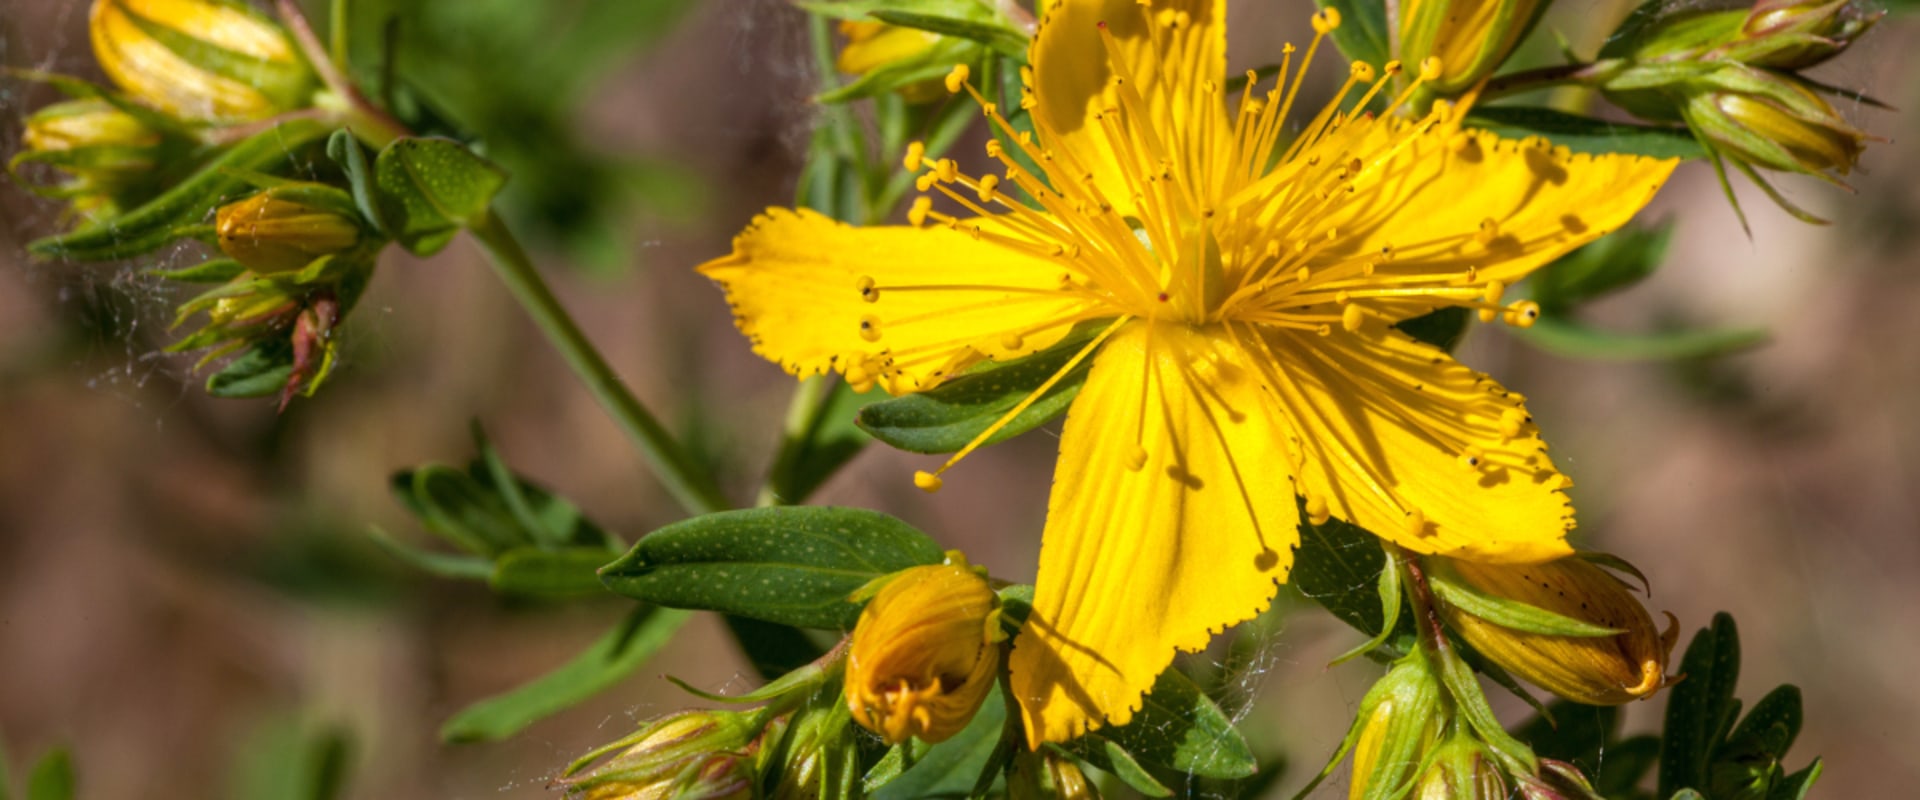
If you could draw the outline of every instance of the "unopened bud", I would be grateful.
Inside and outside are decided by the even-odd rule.
[[[218,208],[215,230],[220,248],[229,256],[258,273],[273,273],[300,269],[319,257],[345,252],[360,243],[363,233],[350,197],[336,189],[317,184],[293,184],[269,188],[243,199]]]
[[[1589,705],[1617,705],[1651,696],[1666,684],[1666,666],[1679,629],[1672,617],[1665,633],[1655,627],[1648,613],[1620,579],[1581,557],[1572,556],[1541,564],[1525,565],[1485,564],[1434,558],[1434,579],[1454,582],[1481,597],[1528,606],[1589,627],[1622,631],[1616,634],[1586,635],[1558,635],[1512,627],[1516,622],[1498,623],[1468,612],[1452,601],[1438,604],[1448,625],[1479,652],[1515,675],[1568,700]]]
[[[852,635],[845,676],[847,701],[854,720],[893,744],[915,737],[930,743],[943,741],[961,730],[970,721],[994,683],[1000,659],[998,599],[982,575],[957,558],[958,563],[908,568],[890,577],[864,609]]]
[[[1422,71],[1423,82],[1434,94],[1455,95],[1469,88],[1498,69],[1547,5],[1539,0],[1405,0],[1399,6],[1400,34],[1399,60],[1409,64],[1423,64],[1429,58],[1438,58],[1438,76],[1429,79]]]
[[[1350,738],[1353,754],[1349,798],[1355,800],[1398,796],[1410,779],[1424,752],[1433,745],[1441,725],[1439,709],[1440,684],[1425,656],[1417,649],[1399,661],[1363,698]]]
[[[44,107],[27,118],[22,136],[21,149],[7,164],[8,171],[26,186],[40,195],[71,200],[73,210],[85,214],[95,211],[109,213],[123,203],[140,203],[153,191],[155,171],[169,142],[161,133],[100,98],[65,101]],[[23,174],[21,167],[32,164],[49,167],[68,180],[43,182]]]
[[[767,723],[758,714],[717,711],[686,711],[652,722],[635,734],[591,753],[568,769],[570,773],[602,755],[617,749],[619,753],[585,774],[559,780],[571,796],[588,800],[649,800],[669,798],[684,800],[742,800],[753,797],[756,774],[752,758]]]
[[[1479,742],[1459,736],[1442,745],[1421,777],[1412,796],[1418,800],[1508,800],[1507,782],[1498,767],[1490,760]]]
[[[1100,796],[1097,790],[1074,760],[1051,750],[1032,751],[1021,748],[1014,756],[1013,767],[1008,779],[1008,800],[1097,800]]]
[[[94,0],[89,27],[96,58],[111,80],[133,99],[180,119],[224,124],[257,120],[307,105],[315,87],[315,77],[281,26],[238,0]]]
[[[1716,81],[1716,88],[1696,94],[1688,101],[1686,117],[1689,123],[1714,149],[1748,164],[1775,170],[1815,174],[1851,172],[1869,136],[1846,122],[1831,105],[1799,80],[1760,70],[1737,69]]]
[[[864,78],[885,71],[934,63],[928,60],[945,37],[926,30],[896,26],[873,20],[844,20],[839,25],[839,30],[847,39],[834,64],[840,72]],[[923,103],[935,101],[947,95],[940,76],[901,85],[895,91],[910,103]]]

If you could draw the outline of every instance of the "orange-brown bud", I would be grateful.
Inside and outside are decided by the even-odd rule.
[[[218,208],[215,230],[220,248],[228,255],[259,274],[301,269],[318,257],[345,252],[361,242],[362,231],[348,199],[337,190],[315,186],[289,186],[271,188]]]
[[[915,737],[928,742],[944,741],[966,726],[994,684],[1000,659],[998,599],[982,575],[962,562],[910,568],[891,576],[863,611],[851,639],[846,670],[846,698],[854,720],[893,744]]]

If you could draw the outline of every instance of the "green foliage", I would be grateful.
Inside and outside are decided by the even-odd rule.
[[[377,157],[374,164],[375,201],[381,228],[414,255],[431,255],[445,246],[459,229],[477,224],[488,210],[495,195],[506,185],[507,173],[454,140],[403,138],[390,143]]]
[[[1692,135],[1682,128],[1610,122],[1539,107],[1507,106],[1482,106],[1474,108],[1467,118],[1467,124],[1511,138],[1541,136],[1576,153],[1601,154],[1628,154],[1659,158],[1697,159],[1706,157],[1706,151]]]
[[[332,800],[344,794],[352,758],[352,740],[346,731],[337,727],[306,724],[295,718],[273,718],[262,722],[245,737],[233,767],[231,795],[238,800]]]
[[[892,25],[917,29],[976,42],[990,47],[1006,57],[1025,60],[1028,38],[989,4],[978,0],[833,0],[796,3],[803,8],[822,16],[852,20],[871,18]]]
[[[1659,793],[1664,797],[1686,789],[1701,793],[1709,800],[1760,798],[1767,800],[1800,800],[1823,771],[1819,758],[1798,772],[1786,773],[1783,762],[1802,724],[1800,691],[1790,684],[1777,687],[1754,706],[1744,719],[1739,719],[1742,703],[1734,696],[1741,659],[1737,630],[1731,615],[1717,613],[1710,627],[1698,631],[1687,649],[1679,670],[1687,679],[1670,689],[1659,771]]]
[[[917,800],[921,798],[956,798],[981,796],[997,777],[995,767],[1004,760],[1008,746],[1017,746],[1008,739],[1008,701],[997,683],[989,692],[981,707],[966,727],[950,738],[928,748],[894,777],[870,789],[871,800]]]
[[[909,567],[942,563],[945,552],[926,535],[897,519],[870,510],[833,507],[775,507],[712,513],[662,528],[643,538],[627,554],[600,570],[601,579],[608,589],[639,600],[675,608],[714,610],[797,627],[847,630],[852,627],[862,606],[849,596],[874,579]]]
[[[789,419],[789,430],[768,474],[764,496],[775,503],[792,504],[803,502],[841,467],[865,448],[872,438],[855,424],[857,416],[867,405],[885,397],[883,392],[856,393],[844,382],[821,377],[804,381],[796,390],[808,402],[796,402],[794,418]]]
[[[37,257],[90,261],[111,261],[156,251],[182,235],[182,230],[202,223],[216,207],[253,189],[248,173],[274,172],[296,162],[309,146],[317,145],[331,130],[315,120],[295,119],[278,124],[231,146],[171,188],[140,207],[62,234],[29,242],[28,251]]]
[[[1620,738],[1621,716],[1618,708],[1583,705],[1562,700],[1548,705],[1546,711],[1523,722],[1514,729],[1516,737],[1530,746],[1538,756],[1572,763],[1590,778],[1596,793],[1612,800],[1643,800],[1653,795],[1638,788],[1659,759],[1660,736],[1644,735]]]
[[[74,800],[76,781],[70,752],[64,746],[48,751],[32,768],[28,775],[26,787],[26,800]]]
[[[450,742],[498,741],[512,736],[533,723],[572,706],[622,681],[668,642],[691,615],[687,612],[643,606],[634,610],[621,623],[572,660],[541,677],[505,693],[476,702],[454,715],[440,728],[441,739]]]
[[[1193,680],[1175,666],[1160,674],[1136,715],[1126,725],[1087,734],[1073,744],[1076,754],[1124,779],[1128,764],[1143,764],[1201,778],[1236,779],[1254,775],[1259,765],[1250,747],[1226,713]]]
[[[1072,335],[1049,349],[1025,357],[981,364],[931,390],[869,404],[858,415],[858,425],[876,438],[898,449],[919,453],[950,453],[958,450],[1013,409],[1063,369],[1086,345],[1086,336]],[[1016,416],[986,440],[987,444],[1002,441],[1042,425],[1065,412],[1085,381],[1093,359],[1083,359]]]

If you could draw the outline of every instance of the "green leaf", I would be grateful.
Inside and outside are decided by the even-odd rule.
[[[440,730],[441,739],[450,742],[498,741],[512,736],[533,723],[576,704],[620,682],[668,642],[692,614],[682,611],[644,607],[635,610],[619,625],[570,662],[537,679],[505,693],[472,704],[447,721]]]
[[[1509,328],[1516,337],[1544,350],[1566,357],[1616,361],[1672,360],[1703,358],[1729,354],[1764,344],[1770,337],[1765,329],[1728,329],[1629,334],[1600,331],[1566,317],[1541,317],[1529,328]]]
[[[378,213],[393,237],[410,252],[423,256],[432,254],[446,245],[456,231],[480,220],[506,182],[505,172],[459,143],[448,139],[404,138],[392,142],[376,157],[374,166]]]
[[[340,796],[345,788],[352,744],[346,731],[337,727],[310,725],[290,716],[265,720],[247,733],[233,767],[231,796],[243,800],[329,800]]]
[[[508,593],[538,595],[594,594],[604,590],[596,571],[618,555],[602,547],[583,547],[549,550],[525,546],[504,552],[495,560],[488,581],[495,590]]]
[[[1468,309],[1463,307],[1447,307],[1398,323],[1394,327],[1415,339],[1435,346],[1449,352],[1453,351],[1464,336],[1472,316]]]
[[[769,472],[767,491],[769,498],[783,504],[796,504],[802,502],[830,478],[838,469],[855,456],[873,439],[855,423],[861,410],[870,404],[886,397],[884,392],[871,390],[864,394],[855,393],[845,382],[834,380],[825,390],[826,397],[813,408],[799,428],[799,433],[786,439]],[[831,378],[810,378],[795,390],[799,392],[819,391]]]
[[[1159,781],[1122,746],[1097,734],[1088,734],[1075,743],[1086,761],[1114,775],[1129,787],[1149,797],[1162,798],[1171,796],[1173,791]]]
[[[1385,555],[1376,538],[1365,530],[1335,518],[1317,526],[1305,521],[1306,515],[1302,511],[1299,529],[1300,542],[1295,554],[1289,582],[1308,598],[1321,605],[1344,622],[1370,636],[1379,635],[1384,625],[1383,605],[1377,589],[1380,572],[1386,564]]]
[[[373,170],[358,139],[343,128],[334,132],[328,140],[327,149],[329,157],[339,165],[345,174],[352,199],[362,218],[374,226],[375,230],[384,233],[386,226],[376,199]]]
[[[1205,778],[1236,779],[1254,775],[1259,764],[1229,716],[1177,667],[1169,667],[1158,678],[1139,711],[1127,725],[1099,731],[1086,737],[1095,747],[1080,754],[1110,771],[1118,772],[1100,761],[1106,743],[1120,747],[1134,759],[1183,773]]]
[[[1515,631],[1553,636],[1593,638],[1624,634],[1624,629],[1607,628],[1564,616],[1529,604],[1481,592],[1465,582],[1456,580],[1443,567],[1429,571],[1429,585],[1439,599],[1471,615]]]
[[[978,711],[966,727],[949,739],[934,745],[896,777],[870,792],[871,800],[919,800],[925,798],[964,798],[974,796],[975,788],[984,779],[1006,732],[1006,702],[997,681]]]
[[[1704,790],[1708,787],[1710,758],[1720,737],[1731,727],[1737,706],[1733,698],[1740,666],[1738,633],[1733,618],[1723,612],[1715,615],[1710,628],[1698,631],[1687,648],[1678,673],[1687,677],[1669,690],[1658,782],[1659,794],[1664,796],[1688,788]]]
[[[1787,776],[1775,784],[1768,793],[1766,800],[1804,800],[1813,785],[1821,775],[1824,770],[1822,759],[1816,758],[1809,766],[1800,771]]]
[[[1319,8],[1334,8],[1342,16],[1342,24],[1331,33],[1332,40],[1349,61],[1364,61],[1379,69],[1391,58],[1390,39],[1385,3],[1381,0],[1315,0]]]
[[[601,570],[602,583],[619,594],[669,607],[719,611],[797,627],[850,630],[862,607],[848,596],[875,578],[914,566],[942,563],[944,552],[929,537],[903,522],[872,510],[831,507],[771,507],[708,514],[659,529],[641,540],[627,554]]]
[[[64,746],[48,751],[32,768],[27,779],[26,800],[73,800],[75,793],[75,777],[70,753]]]
[[[245,272],[246,268],[237,261],[226,258],[216,258],[195,266],[172,270],[151,270],[149,274],[170,280],[187,283],[210,284],[225,283]]]
[[[1655,225],[1624,227],[1591,242],[1561,257],[1530,277],[1527,282],[1530,298],[1537,302],[1545,314],[1554,314],[1603,295],[1637,283],[1653,273],[1665,256],[1673,226],[1670,220]]]
[[[27,246],[36,257],[94,261],[104,261],[127,258],[155,250],[175,240],[177,227],[201,223],[218,206],[251,190],[243,172],[271,172],[294,160],[303,149],[327,136],[328,128],[313,120],[288,120],[234,145],[169,190],[136,209],[68,233],[36,240]]]
[[[1797,736],[1803,723],[1802,699],[1799,687],[1789,684],[1777,687],[1755,704],[1740,722],[1732,734],[1715,755],[1716,761],[1724,754],[1738,754],[1753,753],[1765,756],[1777,761],[1784,758]]]
[[[230,360],[220,371],[208,377],[205,388],[209,395],[224,398],[249,398],[273,395],[283,391],[294,370],[294,356],[291,342],[284,338],[270,338],[261,340],[240,356]]]
[[[507,550],[533,544],[530,536],[522,529],[498,494],[465,471],[441,465],[427,465],[415,470],[398,473],[390,481],[397,495],[404,490],[409,496],[402,502],[418,512],[425,527],[470,553],[493,558]]]
[[[477,556],[440,553],[418,548],[400,541],[376,527],[369,530],[369,534],[376,544],[401,561],[430,574],[443,578],[486,581],[492,578],[494,567],[489,559]]]
[[[1690,133],[1682,128],[1650,126],[1603,121],[1546,108],[1515,106],[1481,106],[1472,110],[1465,121],[1468,125],[1488,130],[1507,138],[1543,137],[1574,152],[1599,155],[1616,153],[1661,158],[1697,159],[1706,157],[1706,151]]]
[[[873,403],[860,410],[856,424],[876,438],[899,449],[919,453],[951,453],[959,450],[1022,402],[1067,366],[1086,345],[1086,337],[1071,335],[1050,349],[1021,358],[983,364],[928,391]],[[985,441],[991,445],[1042,425],[1065,412],[1085,381],[1093,359],[1085,357],[1027,407]]]

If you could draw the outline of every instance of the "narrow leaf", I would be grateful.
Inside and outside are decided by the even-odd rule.
[[[1173,791],[1153,777],[1124,747],[1098,734],[1087,734],[1081,750],[1086,761],[1114,775],[1129,787],[1149,797],[1162,798],[1171,796]]]
[[[858,415],[858,425],[879,440],[902,450],[920,453],[949,453],[961,449],[1063,369],[1085,345],[1085,337],[1071,336],[1051,349],[1022,358],[982,365],[929,391],[869,404]],[[1032,429],[1064,413],[1086,379],[1093,359],[1084,359],[1005,426],[985,440],[993,444]]]
[[[619,625],[570,662],[537,679],[505,693],[472,704],[447,721],[440,730],[441,738],[449,742],[497,741],[512,736],[533,723],[576,704],[622,681],[670,640],[691,615],[682,611],[644,607],[635,610]]]
[[[1510,328],[1515,336],[1544,350],[1568,357],[1618,361],[1673,360],[1703,358],[1729,354],[1764,344],[1770,337],[1764,329],[1731,329],[1634,334],[1600,331],[1565,318],[1542,317],[1529,328]]]
[[[1664,796],[1687,788],[1705,790],[1708,786],[1708,765],[1716,740],[1731,723],[1730,717],[1735,713],[1733,695],[1739,672],[1739,646],[1737,630],[1732,617],[1723,612],[1716,615],[1710,627],[1697,632],[1686,650],[1679,672],[1687,677],[1669,690],[1658,782],[1660,794]]]
[[[934,745],[895,778],[873,790],[870,795],[873,800],[920,800],[930,798],[964,798],[970,796],[992,762],[1006,729],[1006,703],[1000,687],[997,682],[972,720],[961,731],[945,741]]]
[[[548,550],[532,547],[512,549],[500,555],[492,566],[489,582],[496,591],[532,595],[566,595],[599,593],[604,590],[596,571],[618,555],[604,548],[589,547]]]
[[[376,526],[369,531],[370,537],[382,548],[403,562],[428,573],[442,578],[485,581],[491,579],[494,567],[490,560],[478,556],[440,553],[421,549],[397,540]]]

